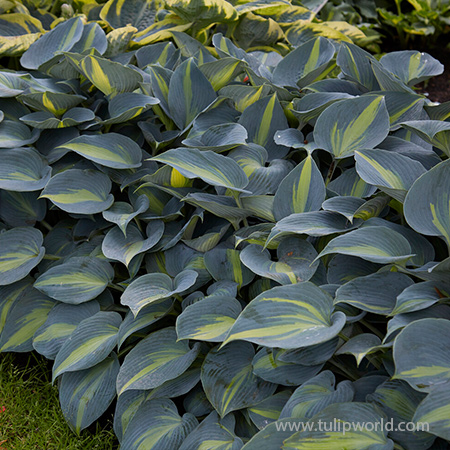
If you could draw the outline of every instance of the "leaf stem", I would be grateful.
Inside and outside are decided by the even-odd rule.
[[[54,261],[62,259],[62,257],[55,255],[48,254],[44,255],[43,259],[48,260],[56,260]]]
[[[236,195],[234,195],[237,206],[241,209],[244,209],[242,203],[240,199],[240,195],[238,194]],[[243,220],[244,226],[247,227],[249,226],[246,216],[245,218],[244,216]]]
[[[124,292],[125,289],[124,288],[113,283],[109,283],[108,286],[108,287],[121,292]]]
[[[375,327],[364,319],[361,319],[359,322],[371,331],[376,335],[382,340],[384,339],[384,335]]]
[[[328,185],[332,178],[335,170],[337,166],[336,160],[333,159],[332,163],[330,165],[325,181],[325,186],[329,186]]]
[[[39,222],[44,226],[44,227],[50,231],[54,230],[53,229],[53,228],[47,221],[43,220]]]

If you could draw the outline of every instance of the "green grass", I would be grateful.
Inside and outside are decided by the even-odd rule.
[[[111,421],[107,421],[102,427],[98,425],[82,432],[80,436],[75,435],[70,429],[64,419],[59,404],[57,387],[51,385],[49,379],[50,373],[46,360],[36,354],[26,355],[0,354],[0,450],[106,450],[117,449],[117,443],[112,428]]]

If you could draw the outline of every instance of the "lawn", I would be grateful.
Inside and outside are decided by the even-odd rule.
[[[6,353],[0,355],[0,450],[75,450],[79,449],[108,450],[117,448],[111,420],[107,418],[102,424],[98,424],[83,432],[78,436],[72,432],[64,420],[59,404],[57,387],[51,385],[47,361],[42,357],[34,353],[25,356]]]

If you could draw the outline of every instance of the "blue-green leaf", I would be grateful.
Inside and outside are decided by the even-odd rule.
[[[0,232],[0,285],[8,285],[24,278],[42,259],[45,253],[45,249],[43,246],[43,235],[39,230],[29,227],[20,227],[7,231]]]
[[[177,341],[177,334],[173,327],[168,328],[164,328],[151,334],[135,346],[125,358],[124,362],[121,367],[117,380],[117,391],[119,395],[128,390],[146,390],[155,388],[160,386],[166,381],[175,379],[189,368],[196,358],[200,349],[199,344],[195,344],[191,349],[187,341]]]
[[[112,402],[116,395],[115,386],[115,382],[120,366],[118,358],[114,355],[93,367],[80,371],[65,373],[62,375],[59,390],[60,403],[63,414],[70,427],[78,434],[90,425],[104,413]]]
[[[327,341],[336,336],[345,324],[345,315],[340,312],[333,313],[333,300],[329,295],[310,282],[296,284],[272,288],[253,299],[240,315],[231,329],[223,345],[236,340],[244,340],[269,347],[294,348],[305,347]]]

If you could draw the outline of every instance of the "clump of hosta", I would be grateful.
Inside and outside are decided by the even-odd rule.
[[[414,91],[413,85],[443,71],[442,65],[426,53],[396,52],[377,60],[352,43],[316,37],[289,45],[285,57],[267,47],[247,53],[218,31],[205,46],[179,29],[160,33],[154,41],[139,40],[139,24],[133,19],[127,31],[111,2],[100,11],[111,30],[107,37],[99,25],[76,15],[43,34],[19,58],[9,60],[21,70],[0,70],[0,352],[38,352],[53,361],[53,380],[59,385],[61,408],[70,426],[78,433],[114,407],[114,428],[123,450],[216,450],[337,449],[444,449],[450,432],[446,411],[450,409],[450,257],[450,129],[448,104],[436,105]],[[299,428],[300,424],[319,423],[348,422],[427,422],[427,430],[405,431],[363,428],[343,435],[338,429]],[[230,10],[256,6],[215,1]],[[118,53],[117,44],[124,32],[128,40]]]

